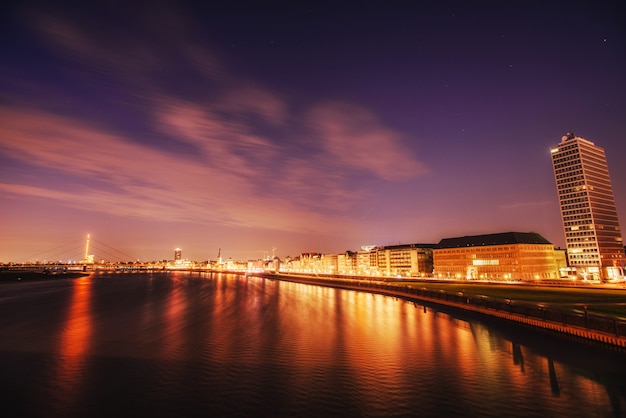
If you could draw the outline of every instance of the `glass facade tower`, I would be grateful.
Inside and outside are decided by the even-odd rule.
[[[591,280],[599,279],[604,280],[620,278],[624,273],[624,246],[619,225],[614,197],[604,150],[593,143],[572,133],[567,133],[557,146],[551,147],[551,153],[570,267],[575,268],[578,275]]]

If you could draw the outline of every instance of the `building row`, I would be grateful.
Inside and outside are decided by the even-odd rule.
[[[501,281],[530,281],[562,278],[569,275],[565,250],[557,249],[540,234],[531,232],[507,232],[503,233],[442,239],[438,244],[407,244],[403,245],[362,247],[360,251],[335,254],[305,253],[293,258],[287,258],[281,261],[275,259],[269,268],[277,271],[315,274],[346,275],[350,276],[436,278]]]
[[[302,272],[324,274],[371,276],[431,277],[433,268],[433,254],[434,244],[407,244],[405,245],[383,246],[364,246],[357,252],[349,251],[339,254],[306,253],[294,258],[289,257],[281,262],[280,270],[287,272]]]

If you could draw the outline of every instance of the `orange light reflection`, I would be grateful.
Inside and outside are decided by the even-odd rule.
[[[91,276],[80,278],[72,281],[73,291],[68,310],[66,322],[61,332],[59,348],[59,359],[55,383],[55,387],[61,402],[70,403],[75,397],[84,375],[84,361],[85,355],[89,348],[90,339],[92,332],[92,321],[90,309],[91,283]]]

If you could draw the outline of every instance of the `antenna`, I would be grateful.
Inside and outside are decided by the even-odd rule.
[[[90,234],[88,234],[87,237],[86,243],[85,254],[84,259],[86,263],[89,258],[89,254],[90,238]]]

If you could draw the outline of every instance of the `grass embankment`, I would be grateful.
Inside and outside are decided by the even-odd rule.
[[[461,292],[473,297],[486,296],[490,298],[503,300],[510,299],[515,301],[541,304],[555,308],[573,310],[584,310],[583,306],[587,306],[588,312],[597,314],[608,315],[626,318],[626,289],[584,288],[556,287],[506,284],[505,285],[470,283],[422,283],[392,282],[391,284],[402,287],[410,286],[416,288],[424,288],[437,291],[442,290],[450,294]]]

